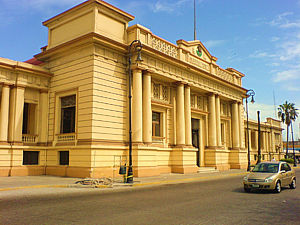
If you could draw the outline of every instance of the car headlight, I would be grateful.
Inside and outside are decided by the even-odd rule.
[[[267,183],[274,181],[273,180],[272,176],[271,178],[267,178],[263,181]]]
[[[248,177],[247,176],[243,178],[243,181],[247,182],[248,181]]]

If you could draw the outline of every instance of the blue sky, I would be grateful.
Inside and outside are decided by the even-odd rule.
[[[274,117],[274,107],[273,92],[275,96],[275,105],[282,104],[285,100],[295,103],[297,108],[300,108],[300,0],[197,0],[197,39],[204,43],[210,53],[218,58],[218,63],[222,68],[233,67],[246,75],[243,79],[243,86],[248,89],[254,89],[256,93],[255,97],[256,103],[249,106],[250,118],[257,119],[256,114],[257,109],[261,111],[262,119],[266,117]],[[40,24],[46,20],[69,8],[82,2],[82,0],[0,0],[0,57],[21,61],[27,60],[39,52],[41,47],[47,45],[47,29]],[[106,0],[111,4],[135,16],[135,20],[130,25],[138,23],[148,28],[155,34],[173,43],[178,39],[193,40],[193,0]],[[295,136],[299,137],[299,118],[295,127]]]

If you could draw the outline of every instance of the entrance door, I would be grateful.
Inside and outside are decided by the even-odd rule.
[[[200,152],[199,135],[200,135],[199,132],[200,131],[199,126],[199,121],[200,123],[199,119],[193,119],[192,117],[192,143],[193,147],[194,147],[198,149],[196,156],[197,160],[197,166],[200,167]]]

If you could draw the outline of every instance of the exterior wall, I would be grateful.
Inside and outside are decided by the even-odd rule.
[[[48,45],[35,57],[40,63],[39,67],[0,58],[0,75],[1,97],[0,118],[6,118],[9,123],[0,121],[0,175],[35,175],[44,174],[79,177],[117,177],[120,165],[128,164],[129,122],[129,108],[128,91],[132,89],[132,108],[133,166],[134,176],[152,176],[164,173],[194,173],[201,167],[214,167],[220,170],[235,168],[247,168],[247,151],[245,147],[245,130],[242,104],[247,90],[243,88],[241,80],[244,75],[232,68],[222,69],[216,64],[217,58],[211,55],[200,41],[189,41],[179,40],[175,45],[155,35],[148,29],[139,25],[128,27],[128,23],[134,17],[102,1],[90,0],[42,23],[49,28]],[[66,134],[61,132],[61,97],[76,95],[76,107],[75,132]],[[22,118],[24,102],[34,105],[29,112],[31,119],[34,115],[38,118],[34,124],[30,123],[30,134],[22,134]],[[143,62],[136,62],[136,45],[131,46],[132,72],[132,87],[129,86],[128,63],[128,47],[135,40],[139,40],[143,46],[141,50]],[[268,128],[278,125],[265,125],[265,155],[270,147],[275,148],[279,144],[274,139],[275,133]],[[37,165],[23,165],[23,151],[39,151],[39,159]],[[69,165],[60,165],[60,151],[69,151]],[[159,114],[158,130],[154,129],[155,124],[152,118],[153,111]],[[281,127],[275,131],[281,135]],[[256,123],[251,123],[254,131]],[[11,109],[7,111],[6,102]]]
[[[275,160],[279,160],[284,157],[282,137],[282,133],[281,122],[277,120],[271,118],[267,118],[267,121],[261,123],[261,161],[270,161],[274,158]],[[250,156],[251,164],[255,164],[258,159],[258,122],[251,120],[249,120],[249,144]],[[245,119],[244,123],[245,129],[245,133],[247,134],[247,122]],[[245,134],[245,139],[246,147],[248,150],[248,140]]]

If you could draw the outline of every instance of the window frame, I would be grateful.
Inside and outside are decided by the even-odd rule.
[[[24,151],[23,149],[23,156],[22,165],[28,166],[29,165],[39,165],[40,157],[40,151]],[[34,156],[30,156],[26,155],[29,153],[35,153],[32,155],[36,154],[37,155],[37,159],[31,162],[32,158],[30,158]],[[23,160],[25,159],[25,158],[26,157],[28,161]]]
[[[78,89],[73,89],[71,90],[70,90],[58,93],[55,93],[55,120],[54,125],[55,123],[54,132],[54,136],[66,134],[68,133],[62,133],[61,130],[61,122],[62,117],[61,112],[62,112],[61,103],[61,98],[69,96],[75,95],[75,119],[74,126],[75,124],[74,132],[71,133],[77,135],[78,123]]]
[[[59,165],[64,166],[69,166],[70,160],[70,151],[66,150],[62,151],[58,151],[58,161]],[[67,160],[63,161],[62,160],[62,153],[67,153]]]

